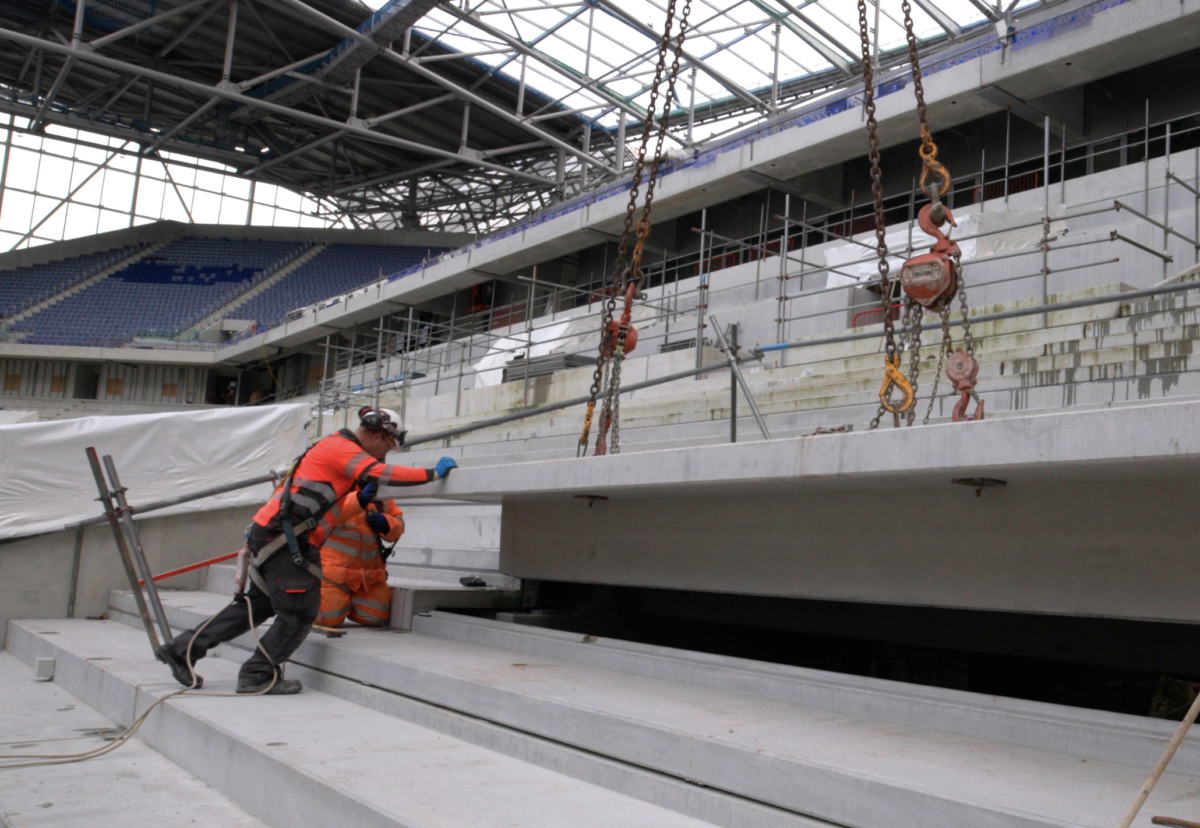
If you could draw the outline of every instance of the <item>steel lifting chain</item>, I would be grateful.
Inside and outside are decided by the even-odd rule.
[[[632,298],[627,287],[637,285],[640,280],[639,269],[645,243],[651,228],[650,219],[655,188],[663,156],[663,149],[690,12],[691,0],[684,1],[678,36],[671,35],[677,0],[668,0],[664,30],[660,40],[657,64],[643,123],[642,137],[635,163],[630,194],[610,291],[601,320],[601,341],[582,433],[577,448],[577,456],[581,456],[587,451],[590,428],[597,398],[603,385],[605,393],[597,430],[596,455],[620,452],[619,407],[621,367],[625,354],[628,323],[624,314],[612,345],[608,346],[617,298],[625,293],[627,307]],[[654,150],[646,183],[646,198],[635,228],[634,218],[645,168],[647,151],[658,105],[659,90],[666,70],[667,84]],[[668,72],[665,60],[674,40],[673,59]],[[629,240],[632,233],[636,239],[633,252],[629,255]],[[610,430],[612,435],[610,448],[607,441]],[[611,357],[611,365],[605,368]]]
[[[922,424],[928,424],[936,398],[942,371],[945,364],[948,381],[954,382],[955,392],[961,395],[951,415],[954,421],[984,419],[984,406],[974,389],[978,370],[970,327],[970,317],[960,256],[956,249],[952,266],[964,327],[963,348],[954,351],[949,316],[953,293],[946,298],[939,310],[943,335],[930,399]],[[938,226],[945,220],[940,198],[948,193],[952,184],[950,172],[937,160],[938,150],[929,128],[916,37],[914,32],[910,0],[901,0],[910,66],[920,125],[922,171],[918,186],[933,202],[932,218]],[[920,332],[913,340],[910,371],[915,391],[920,355]],[[973,416],[966,415],[966,408],[970,399],[976,400],[977,408]],[[907,413],[910,426],[915,415],[915,407]],[[931,173],[940,181],[928,182]]]
[[[903,13],[908,52],[919,118],[921,145],[919,152],[922,162],[922,171],[919,184],[921,190],[936,202],[949,191],[951,184],[950,174],[942,164],[937,161],[938,150],[928,126],[926,105],[924,95],[916,37],[914,32],[910,0],[903,0],[901,6]],[[930,191],[926,182],[930,173],[938,175],[941,181],[937,188],[937,196]]]
[[[879,259],[879,285],[885,335],[885,373],[879,394],[880,406],[870,425],[872,430],[877,428],[885,412],[890,412],[897,416],[912,406],[913,399],[911,386],[900,371],[900,355],[896,344],[892,314],[893,286],[889,274],[888,252],[886,242],[886,227],[883,206],[883,195],[874,93],[873,72],[866,0],[858,0],[864,87],[863,105],[866,116],[875,218],[876,247]],[[904,395],[899,403],[891,402],[891,393],[898,388]]]

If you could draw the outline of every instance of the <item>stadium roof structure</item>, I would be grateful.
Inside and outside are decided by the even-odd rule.
[[[0,5],[0,111],[27,119],[29,132],[54,124],[130,141],[144,158],[166,152],[219,162],[253,180],[283,186],[314,198],[328,215],[349,216],[356,226],[384,228],[408,226],[487,232],[628,173],[627,157],[645,113],[667,7],[665,0],[388,0],[376,9],[348,0],[12,0]],[[679,152],[774,118],[832,89],[857,82],[860,54],[856,3],[847,0],[691,0],[681,66],[670,118],[669,150]],[[1020,5],[1057,5],[1043,0],[911,0],[916,34],[925,50],[956,41],[980,27],[1002,32]],[[878,28],[876,59],[885,66],[907,62],[900,0],[869,0],[870,25]]]

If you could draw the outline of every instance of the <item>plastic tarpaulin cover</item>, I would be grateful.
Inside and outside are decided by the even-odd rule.
[[[100,457],[111,454],[131,505],[144,504],[285,469],[306,446],[310,405],[300,404],[117,416],[94,417],[0,426],[0,540],[62,529],[65,525],[102,514],[85,449],[94,446]],[[269,482],[151,513],[157,516],[265,503],[273,488]]]

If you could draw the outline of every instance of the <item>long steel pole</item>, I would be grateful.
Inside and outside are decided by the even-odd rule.
[[[709,317],[718,345],[725,354],[728,366],[735,376],[737,382],[741,387],[764,439],[770,440],[771,436],[750,389],[740,369],[738,358],[728,342],[714,314]]]
[[[170,641],[173,637],[172,631],[153,579],[153,573],[146,559],[125,495],[126,489],[121,485],[114,461],[109,454],[102,459],[112,487],[111,493],[117,504],[120,523],[135,562],[142,575],[150,607],[153,612],[165,641]]]
[[[109,522],[120,557],[145,629],[149,638],[152,650],[157,649],[160,643],[143,594],[138,584],[138,578],[118,520],[96,450],[92,447],[87,447],[86,452],[99,493],[99,499],[105,510],[105,519]]]

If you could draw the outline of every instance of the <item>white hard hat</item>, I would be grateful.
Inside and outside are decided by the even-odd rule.
[[[386,433],[401,445],[404,441],[405,431],[400,428],[400,417],[394,410],[383,408],[371,408],[367,407],[360,410],[359,415],[362,426],[371,431]]]

